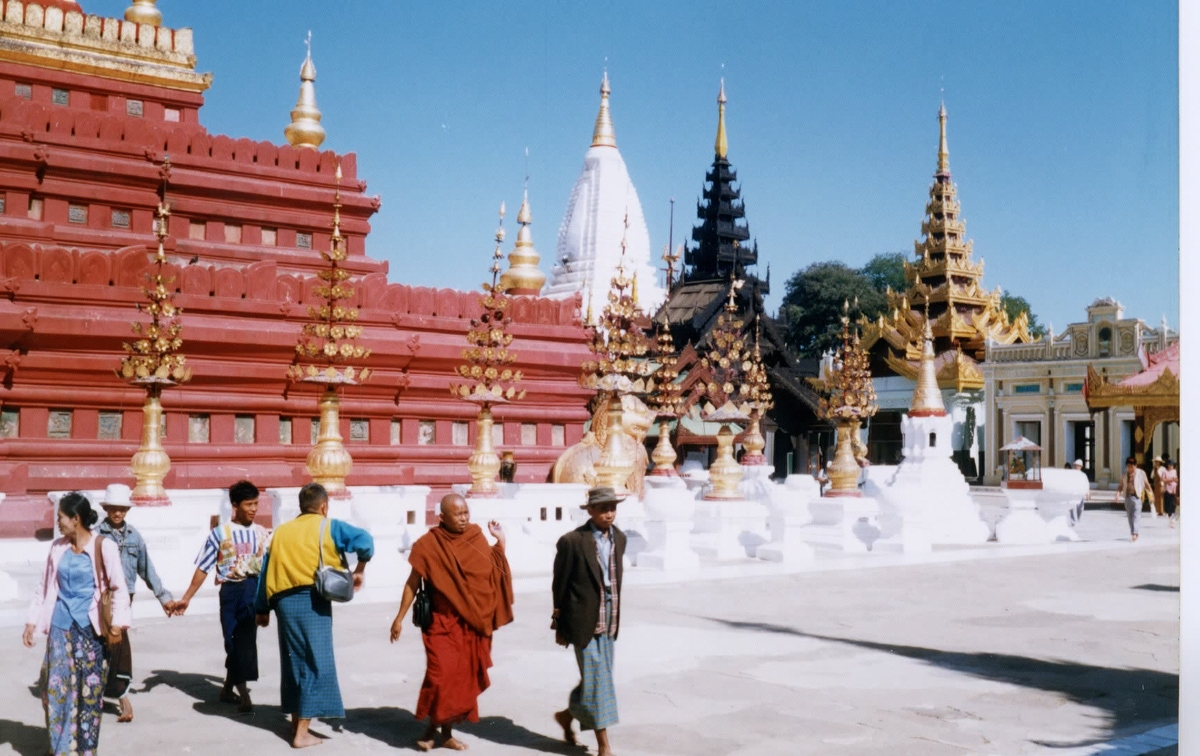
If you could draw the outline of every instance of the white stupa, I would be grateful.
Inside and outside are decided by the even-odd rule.
[[[901,422],[903,441],[903,458],[894,475],[880,488],[879,497],[882,502],[895,507],[903,519],[905,544],[961,544],[984,543],[990,536],[990,528],[982,519],[978,504],[971,498],[968,482],[952,459],[953,418],[946,411],[935,373],[933,339],[928,315],[925,320],[923,354],[911,408]]]
[[[627,274],[637,276],[639,301],[644,310],[652,312],[666,297],[658,283],[656,270],[651,263],[650,241],[641,205],[616,142],[615,133],[609,111],[609,85],[606,72],[600,89],[601,101],[591,145],[585,156],[583,169],[574,185],[558,235],[555,264],[552,268],[550,282],[542,291],[542,297],[567,297],[581,291],[585,311],[590,302],[598,312],[604,305],[611,281],[622,254],[622,238],[625,240],[625,267]]]

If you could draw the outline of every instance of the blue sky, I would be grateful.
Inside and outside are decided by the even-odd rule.
[[[1128,2],[611,2],[403,3],[386,0],[280,0],[188,2],[160,0],[167,26],[193,26],[200,69],[215,74],[200,120],[211,132],[279,141],[296,97],[305,32],[313,30],[319,104],[329,136],[324,147],[359,154],[359,174],[384,201],[368,241],[368,254],[391,261],[391,280],[464,289],[478,286],[488,266],[497,205],[506,199],[512,228],[528,150],[534,240],[548,272],[562,213],[589,143],[602,69],[608,65],[618,143],[639,192],[656,252],[667,242],[669,198],[676,198],[675,241],[689,237],[705,171],[712,159],[718,78],[726,76],[729,157],[740,174],[750,227],[775,286],[769,305],[777,307],[787,276],[811,262],[834,259],[858,266],[878,252],[912,251],[936,158],[938,101],[944,86],[952,167],[975,255],[986,260],[984,283],[1024,295],[1042,320],[1061,330],[1098,296],[1116,296],[1132,316],[1178,324],[1178,55],[1176,3],[1163,0]],[[121,15],[124,0],[82,0],[87,12]]]

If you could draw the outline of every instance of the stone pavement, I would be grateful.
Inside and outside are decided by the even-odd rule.
[[[620,756],[736,756],[766,754],[918,755],[1055,753],[1065,756],[1168,753],[1178,710],[1178,541],[1160,520],[1145,522],[1146,533],[1137,545],[1119,541],[1121,514],[1089,511],[1091,543],[1057,544],[1030,555],[1001,557],[981,547],[971,559],[956,552],[922,563],[824,563],[793,574],[749,575],[746,567],[713,568],[728,577],[669,584],[632,580],[623,598],[622,634],[617,644],[617,685],[622,721],[611,733]],[[223,663],[216,617],[199,615],[178,619],[144,619],[134,628],[136,722],[126,726],[104,718],[103,751],[137,754],[289,751],[278,705],[278,655],[274,627],[259,634],[262,678],[255,686],[257,713],[246,717],[215,701]],[[410,749],[422,726],[411,718],[425,664],[418,632],[409,624],[397,645],[386,642],[394,604],[356,602],[336,610],[335,641],[348,718],[340,724],[319,722],[313,729],[330,737],[318,751],[327,755]],[[562,706],[578,675],[571,653],[552,644],[548,593],[530,582],[517,597],[515,624],[497,632],[491,688],[481,699],[482,722],[464,728],[463,740],[480,754],[580,753],[559,742],[550,713]],[[22,648],[13,626],[1,644],[0,754],[41,755],[45,744],[40,701],[30,693],[44,652]]]

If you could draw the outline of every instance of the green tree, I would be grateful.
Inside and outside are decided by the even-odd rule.
[[[905,276],[904,267],[906,260],[906,255],[902,252],[877,254],[860,269],[861,273],[867,277],[878,291],[883,292],[889,287],[896,292],[902,292],[908,290],[908,283]]]
[[[802,355],[816,357],[834,346],[839,337],[844,302],[849,301],[852,306],[850,315],[852,320],[862,314],[872,319],[885,310],[887,300],[867,275],[842,263],[830,261],[814,263],[794,274],[787,282],[781,310],[789,344]]]
[[[1039,323],[1037,316],[1033,313],[1030,304],[1025,298],[1011,294],[1008,290],[1002,292],[1001,307],[1008,317],[1010,322],[1014,322],[1021,312],[1028,314],[1029,331],[1031,336],[1036,339],[1045,335],[1046,331],[1045,327]]]

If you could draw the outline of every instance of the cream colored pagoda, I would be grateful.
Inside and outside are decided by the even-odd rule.
[[[639,281],[639,302],[650,313],[665,299],[665,293],[657,283],[657,272],[652,263],[649,235],[638,195],[616,143],[615,132],[609,109],[610,89],[606,72],[600,88],[601,101],[591,144],[585,156],[584,165],[571,193],[558,235],[555,265],[551,268],[550,283],[541,291],[544,297],[568,297],[581,292],[585,309],[592,300],[597,310],[602,307],[621,258],[620,251],[625,240],[624,270]]]

